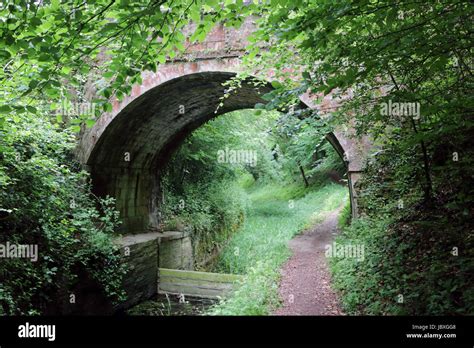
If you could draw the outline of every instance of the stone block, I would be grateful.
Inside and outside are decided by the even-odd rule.
[[[170,231],[168,232],[164,232],[162,237],[160,238],[159,253],[159,266],[163,268],[186,270],[194,270],[193,250],[190,236],[186,232]]]
[[[117,239],[116,243],[120,245],[123,258],[123,262],[127,264],[128,268],[128,272],[124,278],[123,286],[127,294],[127,300],[118,307],[117,309],[128,308],[138,303],[151,298],[157,294],[158,278],[158,243],[161,233],[143,233],[145,234],[131,235]]]

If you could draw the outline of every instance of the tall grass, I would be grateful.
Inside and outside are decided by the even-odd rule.
[[[336,184],[327,184],[321,187],[308,190],[296,184],[282,186],[274,183],[250,188],[249,195],[251,204],[244,224],[233,236],[221,254],[215,270],[220,272],[242,274],[246,276],[231,298],[223,300],[211,310],[211,314],[222,315],[267,315],[278,306],[279,302],[278,294],[279,270],[283,264],[290,256],[288,241],[301,231],[308,228],[324,214],[337,208],[347,195],[347,188]]]

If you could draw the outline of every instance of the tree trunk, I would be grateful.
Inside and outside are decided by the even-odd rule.
[[[425,178],[424,192],[424,196],[425,202],[431,202],[432,194],[432,182],[431,178],[430,169],[429,159],[427,151],[426,146],[423,140],[420,140],[421,152],[422,152],[424,167],[423,165]],[[411,121],[413,129],[415,134],[419,134],[417,129],[416,124],[413,118],[411,118]]]
[[[299,168],[304,181],[305,187],[308,187],[309,185],[307,178],[306,178],[304,170],[302,166],[300,165],[299,164]]]

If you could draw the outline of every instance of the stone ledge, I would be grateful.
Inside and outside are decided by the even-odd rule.
[[[163,234],[159,232],[153,232],[151,233],[144,233],[131,235],[127,235],[116,238],[114,242],[118,245],[125,247],[126,246],[148,242],[154,240],[158,238]]]
[[[114,242],[118,245],[123,247],[127,246],[131,246],[137,244],[145,243],[150,241],[157,240],[158,243],[189,237],[190,233],[189,232],[175,231],[167,231],[163,232],[152,232],[121,236],[116,238]]]

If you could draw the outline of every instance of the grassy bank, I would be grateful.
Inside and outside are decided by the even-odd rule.
[[[326,213],[336,209],[347,196],[347,187],[331,183],[305,190],[299,185],[279,185],[274,183],[249,188],[248,192],[251,204],[244,224],[231,239],[221,254],[216,269],[220,272],[242,274],[246,276],[244,281],[232,297],[222,301],[211,310],[211,314],[222,315],[266,315],[279,305],[278,293],[279,269],[290,255],[288,241],[297,234],[323,218]]]

